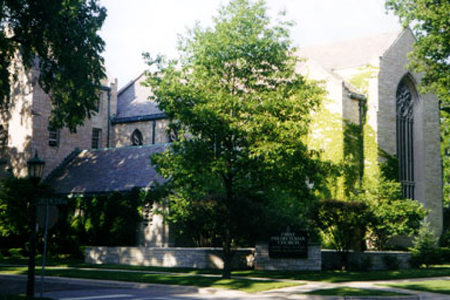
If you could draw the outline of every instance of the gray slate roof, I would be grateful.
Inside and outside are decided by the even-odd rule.
[[[396,40],[400,35],[402,31],[395,31],[393,32],[385,33],[369,36],[344,40],[300,49],[300,56],[312,59],[328,70],[337,70],[364,66],[371,63],[375,60],[378,60],[385,52]]]
[[[85,150],[81,152],[68,162],[56,170],[45,182],[52,185],[56,193],[61,194],[79,194],[100,193],[118,191],[129,191],[135,187],[142,188],[149,188],[154,186],[155,182],[161,183],[165,180],[158,175],[150,163],[150,154],[161,152],[168,148],[168,144],[155,144],[157,145],[135,146],[129,146],[120,148],[116,148],[95,150]]]
[[[117,107],[116,123],[119,123],[123,120],[132,120],[137,117],[155,115],[160,115],[164,113],[160,110],[155,102],[148,99],[151,95],[150,88],[142,86],[141,84],[145,79],[144,73],[143,73],[128,84],[118,92]]]

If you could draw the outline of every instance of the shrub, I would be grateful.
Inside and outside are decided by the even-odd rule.
[[[440,254],[441,262],[446,263],[450,263],[450,248],[448,247],[440,247],[439,250]]]
[[[368,256],[364,256],[361,261],[360,267],[360,271],[370,271],[372,268],[373,267],[373,263],[372,258]]]
[[[450,229],[444,230],[440,238],[439,243],[441,247],[450,247]]]
[[[383,260],[385,267],[389,270],[398,270],[400,266],[400,263],[397,257],[393,255],[385,255],[383,256]]]
[[[388,180],[382,178],[379,182],[370,187],[363,193],[358,194],[354,198],[359,201],[366,202],[370,208],[368,230],[369,232],[368,237],[372,245],[379,250],[385,250],[389,241],[393,236],[402,235],[409,235],[416,234],[420,228],[421,222],[426,215],[426,211],[421,203],[415,200],[403,198],[401,190],[401,184],[397,182]]]
[[[24,258],[23,248],[11,248],[9,249],[2,249],[0,250],[1,256],[8,258],[18,258],[16,259]]]
[[[341,262],[345,268],[347,266],[347,255],[350,250],[360,247],[362,238],[363,239],[366,229],[368,217],[368,207],[365,203],[356,201],[325,200],[320,202],[314,207],[312,216],[317,227],[322,231],[324,239],[328,241],[341,255]]]
[[[441,262],[439,250],[437,246],[437,239],[428,222],[424,222],[418,234],[415,238],[413,243],[413,247],[410,248],[411,256],[411,265],[414,267],[420,267],[424,266],[428,268],[431,264],[437,264]]]

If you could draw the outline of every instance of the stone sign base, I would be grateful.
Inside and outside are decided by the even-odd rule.
[[[308,255],[306,259],[290,258],[269,258],[269,248],[267,243],[261,243],[256,245],[255,252],[255,257],[254,266],[255,270],[303,270],[320,271],[322,263],[321,253],[321,249],[320,244],[308,244]]]

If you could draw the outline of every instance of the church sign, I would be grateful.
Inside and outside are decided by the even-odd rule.
[[[300,258],[304,259],[308,257],[308,240],[306,231],[294,231],[288,226],[286,229],[270,236],[269,245],[269,258]]]

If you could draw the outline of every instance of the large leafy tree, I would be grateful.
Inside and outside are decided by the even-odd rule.
[[[281,21],[274,24],[267,16],[264,1],[234,0],[220,10],[212,28],[202,28],[198,25],[191,29],[185,37],[180,40],[180,59],[167,61],[161,57],[153,60],[147,55],[150,64],[156,66],[147,78],[147,84],[151,87],[159,106],[171,120],[170,129],[177,137],[168,151],[151,158],[159,173],[168,179],[165,186],[170,193],[169,198],[173,207],[183,207],[173,218],[185,219],[188,208],[199,202],[212,203],[221,211],[217,220],[221,226],[212,226],[217,231],[216,236],[222,243],[225,263],[223,277],[229,277],[233,246],[237,245],[240,232],[247,230],[240,221],[257,221],[259,217],[246,208],[254,208],[270,199],[291,206],[290,212],[300,215],[298,206],[314,199],[314,189],[319,187],[325,168],[313,151],[308,150],[305,141],[311,112],[315,109],[323,94],[323,90],[316,84],[309,82],[294,71],[298,60],[289,38],[289,24]],[[263,230],[264,224],[260,222],[252,222]]]
[[[450,0],[386,0],[386,8],[398,15],[404,27],[409,26],[415,34],[417,41],[414,46],[414,51],[410,54],[411,62],[410,66],[416,71],[425,73],[422,82],[422,87],[438,95],[440,100],[450,105],[450,17],[449,13],[450,7]]]
[[[14,80],[14,70],[11,66],[12,62],[18,57],[27,69],[36,65],[40,72],[39,82],[45,92],[50,95],[53,107],[52,116],[53,125],[59,127],[67,126],[71,131],[75,131],[77,125],[81,125],[86,118],[94,111],[97,99],[96,92],[100,84],[100,80],[105,77],[103,58],[99,55],[104,49],[104,41],[97,34],[103,23],[106,16],[106,9],[98,5],[98,0],[66,0],[62,1],[50,0],[0,0],[0,104],[6,105],[10,99],[11,84]]]
[[[29,228],[30,206],[30,199],[32,199],[34,190],[32,182],[28,179],[22,178],[8,177],[1,182],[0,187],[0,248],[18,248],[23,246],[29,238],[29,232],[32,230]],[[39,189],[39,194],[46,197],[50,196],[52,192],[50,187],[42,184]]]

